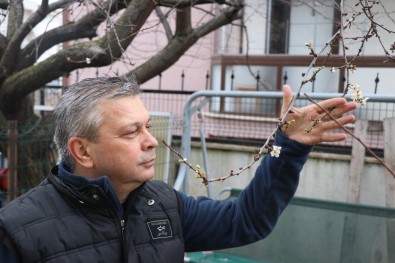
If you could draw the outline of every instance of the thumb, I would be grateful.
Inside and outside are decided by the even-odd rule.
[[[293,95],[291,87],[288,85],[284,85],[283,88],[283,102],[281,112],[282,115],[286,112],[288,108],[292,101]]]

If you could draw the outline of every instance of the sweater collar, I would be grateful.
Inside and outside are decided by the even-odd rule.
[[[123,218],[124,211],[121,203],[116,195],[115,191],[110,182],[107,176],[102,176],[95,179],[89,179],[83,176],[72,173],[71,169],[65,164],[62,161],[58,166],[58,176],[61,181],[70,185],[76,188],[80,188],[84,186],[91,185],[99,186],[115,206],[117,214],[120,219]]]
[[[111,188],[112,188],[109,181],[107,176],[102,176],[98,178],[94,179],[89,179],[85,177],[72,173],[70,168],[65,164],[61,162],[58,167],[58,175],[59,177],[62,181],[72,185],[77,188],[79,188],[86,185],[95,185],[100,186],[106,193],[110,187]]]

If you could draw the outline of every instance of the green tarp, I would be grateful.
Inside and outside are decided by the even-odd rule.
[[[382,263],[395,263],[395,209],[382,207],[359,205],[295,197],[284,211],[272,233],[266,239],[247,246],[220,251],[219,255],[237,256],[248,262],[301,263],[365,263],[369,262]],[[197,262],[224,262],[213,258],[208,261],[194,261]],[[238,191],[234,191],[231,197],[237,195]],[[246,262],[244,261],[229,261],[233,262]]]

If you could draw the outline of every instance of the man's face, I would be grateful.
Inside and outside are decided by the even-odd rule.
[[[103,121],[98,130],[99,136],[99,143],[93,143],[90,145],[92,153],[94,174],[97,176],[107,175],[115,188],[119,190],[124,190],[133,189],[137,187],[154,176],[154,171],[155,149],[158,145],[157,140],[151,135],[150,130],[151,125],[149,115],[139,96],[129,96],[108,101],[103,104]]]

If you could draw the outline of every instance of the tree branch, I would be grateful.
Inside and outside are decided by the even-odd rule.
[[[97,27],[110,16],[118,12],[126,7],[124,1],[112,2],[114,1],[108,1],[104,5],[97,8],[80,19],[76,22],[65,25],[46,32],[29,43],[22,51],[18,59],[18,64],[15,66],[18,71],[34,64],[39,57],[47,50],[56,45],[64,42],[86,38],[92,39],[93,37],[97,36]]]
[[[169,24],[166,18],[167,18],[163,13],[158,5],[157,7],[156,5],[155,9],[156,13],[162,24],[165,30],[166,36],[169,42],[173,35],[173,34]]]
[[[176,30],[175,34],[178,35],[186,35],[190,32],[192,31],[191,18],[191,8],[189,7],[188,7],[181,9],[177,9],[176,16]]]
[[[119,18],[115,23],[108,21],[107,31],[106,35],[99,40],[101,47],[107,50],[111,60],[114,61],[120,58],[126,49],[130,44],[139,32],[149,16],[155,8],[155,2],[151,0],[142,0],[138,1],[132,1],[127,7],[125,11]],[[92,61],[93,65],[96,61]]]
[[[2,56],[8,44],[8,40],[4,35],[0,34],[0,56]]]
[[[60,51],[42,62],[20,71],[5,80],[0,91],[0,109],[7,114],[6,118],[10,119],[17,109],[13,101],[19,100],[46,83],[78,68],[95,67],[105,66],[109,65],[121,56],[123,52],[135,37],[150,14],[154,10],[155,4],[150,0],[140,1],[133,1],[121,16],[115,23],[111,25],[107,35],[100,39],[95,41],[87,41],[86,43],[76,44]]]
[[[349,130],[341,124],[332,116],[328,110],[324,108],[312,99],[308,94],[304,93],[304,94],[308,100],[317,106],[324,112],[325,112],[326,116],[329,116],[331,120],[335,122],[339,127],[340,128],[355,139],[372,155],[395,179],[395,171],[392,170],[390,166],[373,152],[360,138],[356,136]]]
[[[184,53],[187,50],[193,45],[202,37],[215,30],[239,18],[238,14],[242,7],[243,6],[233,6],[222,10],[220,14],[206,23],[191,31],[187,35],[177,36],[172,39],[163,49],[150,59],[135,69],[127,73],[126,75],[135,75],[139,83],[143,83],[159,74],[168,68],[180,58]],[[177,53],[173,51],[177,49]]]
[[[90,66],[87,62],[86,58],[96,58],[102,61],[104,65],[109,65],[112,61],[108,59],[108,55],[106,51],[97,44],[97,42],[90,42],[84,44],[74,45],[60,51],[56,54],[43,61],[9,76],[3,83],[2,88],[0,91],[0,108],[6,117],[8,119],[12,119],[12,115],[15,114],[18,109],[14,102],[20,100],[39,87],[44,85],[54,79],[56,79],[73,70],[79,68]]]
[[[21,25],[23,22],[24,10],[23,1],[21,0],[17,0],[11,3],[10,1],[9,9],[8,7],[9,13],[9,15],[7,27],[7,38],[11,40],[17,30]]]
[[[228,1],[222,0],[175,0],[159,0],[158,3],[159,6],[161,6],[173,8],[182,8],[189,7],[197,5],[206,4],[215,4],[213,3],[222,4],[220,5],[225,4],[230,6],[234,5]]]
[[[43,0],[41,5],[36,12],[32,14],[28,20],[22,24],[18,24],[18,29],[15,30],[5,51],[0,61],[0,66],[1,70],[0,75],[0,82],[2,82],[6,76],[12,73],[16,58],[19,53],[22,42],[25,38],[37,24],[43,20],[49,13],[68,4],[72,3],[72,1],[65,0],[61,0],[52,4],[48,6],[48,0]],[[13,30],[11,27],[7,30]]]

